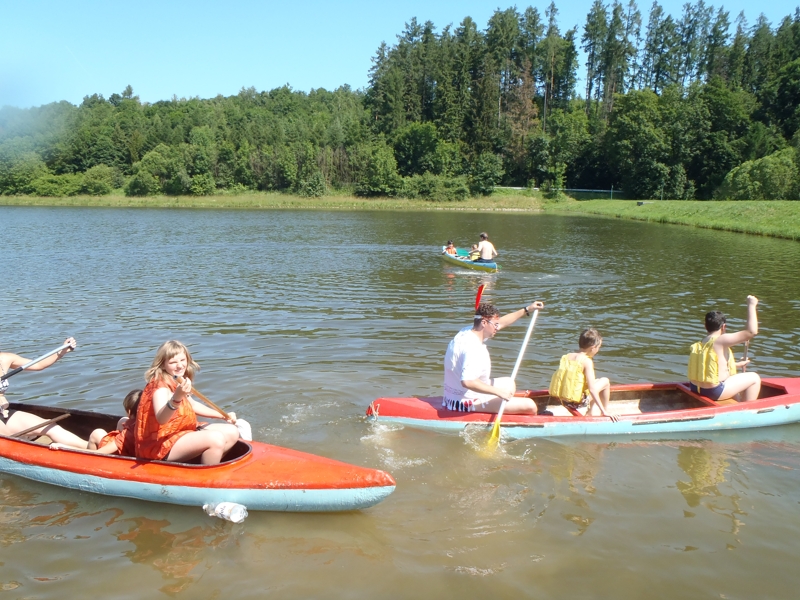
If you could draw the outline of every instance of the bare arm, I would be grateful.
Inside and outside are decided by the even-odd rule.
[[[588,392],[604,416],[609,416],[606,412],[604,408],[600,397],[593,366],[593,361],[587,357],[583,363],[583,368]]]
[[[57,360],[73,350],[77,345],[75,339],[70,337],[65,340],[63,344],[70,344],[70,346],[57,353],[50,356],[27,368],[28,371],[40,371],[54,364]],[[32,360],[15,354],[6,353],[5,359],[9,361],[6,370],[19,368],[27,364]]]
[[[191,392],[192,384],[190,379],[186,378],[183,382],[178,384],[174,392],[172,392],[166,387],[161,387],[154,392],[152,403],[154,412],[157,420],[160,425],[166,424],[175,413],[177,408],[181,402],[189,398]],[[170,404],[176,408],[170,408]]]
[[[732,346],[747,342],[758,334],[758,325],[757,308],[758,300],[755,296],[747,295],[748,311],[748,316],[746,329],[735,333],[725,333],[717,338],[716,343],[722,346],[726,349]]]
[[[536,301],[523,308],[502,316],[499,320],[499,324],[498,331],[514,323],[522,317],[526,315],[526,308],[529,315],[535,310],[544,309],[544,305],[541,301]]]

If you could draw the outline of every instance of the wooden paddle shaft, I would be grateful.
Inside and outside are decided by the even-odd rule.
[[[22,437],[34,431],[45,428],[52,424],[64,419],[70,416],[70,413],[65,413],[59,416],[48,420],[34,426],[13,434],[9,437],[16,438]],[[45,435],[44,433],[41,435]]]
[[[194,394],[210,407],[217,411],[221,415],[223,419],[227,420],[230,418],[227,413],[208,398],[193,386],[192,389],[192,393]],[[181,377],[177,377],[178,383],[183,383],[184,379]]]

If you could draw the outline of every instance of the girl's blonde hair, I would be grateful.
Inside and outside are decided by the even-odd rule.
[[[158,349],[151,366],[147,371],[145,375],[145,379],[148,383],[156,377],[166,383],[172,383],[173,379],[163,368],[166,363],[172,358],[182,353],[186,354],[187,362],[187,366],[185,375],[188,379],[193,380],[195,372],[200,370],[199,365],[193,361],[191,354],[186,346],[179,341],[171,340],[162,344]]]

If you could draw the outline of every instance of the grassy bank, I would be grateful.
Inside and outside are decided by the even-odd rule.
[[[572,213],[597,215],[653,222],[675,224],[800,240],[800,202],[796,201],[646,201],[641,207],[634,201],[601,200],[583,201],[566,200],[562,202],[549,202],[544,204],[544,211],[554,213]]]
[[[423,200],[414,200],[395,198],[365,198],[348,195],[333,195],[320,198],[308,198],[278,193],[249,193],[240,195],[127,197],[123,195],[58,197],[0,196],[0,205],[78,207],[123,207],[146,208],[256,209],[352,210],[423,210],[440,211],[444,210],[473,211],[541,211],[541,200],[525,192],[499,194],[488,198],[471,198],[461,202],[440,203]]]
[[[347,195],[335,195],[318,198],[307,198],[277,193],[253,193],[234,195],[169,197],[165,196],[134,198],[119,194],[106,196],[80,196],[59,198],[20,196],[0,196],[0,205],[41,206],[66,206],[168,208],[348,210],[493,211],[540,212],[596,215],[654,222],[676,224],[800,240],[800,201],[648,201],[639,207],[635,201],[601,200],[576,201],[570,199],[557,202],[545,201],[539,194],[521,190],[502,190],[487,198],[472,198],[461,202],[437,203],[428,201],[390,198],[363,198]]]

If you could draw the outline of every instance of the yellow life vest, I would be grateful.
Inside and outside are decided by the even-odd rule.
[[[581,403],[586,384],[583,366],[581,360],[569,360],[568,354],[561,357],[559,368],[552,376],[549,388],[549,393],[552,397],[557,398],[573,403]]]
[[[690,353],[688,367],[688,372],[689,380],[714,386],[719,385],[719,367],[717,359],[717,355],[713,348],[714,343],[718,336],[703,343],[702,341],[694,343],[690,347]],[[728,348],[728,367],[729,375],[736,375],[736,367],[733,352]]]

